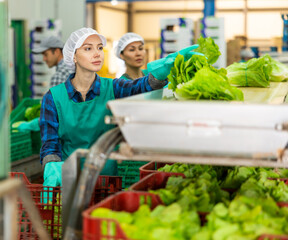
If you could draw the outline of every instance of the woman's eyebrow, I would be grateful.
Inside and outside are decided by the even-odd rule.
[[[85,43],[81,46],[90,45],[94,45],[91,43]],[[96,46],[103,45],[103,43],[98,43],[100,44],[96,44],[98,45]]]
[[[89,45],[93,45],[90,43],[85,43],[81,46]]]

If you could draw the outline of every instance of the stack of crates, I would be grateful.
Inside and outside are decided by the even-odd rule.
[[[39,211],[44,226],[51,238],[51,239],[58,240],[62,239],[62,198],[61,187],[46,187],[41,184],[34,184],[30,183],[24,172],[11,172],[10,175],[11,177],[21,179],[31,194],[33,200],[35,205]],[[121,177],[107,176],[100,176],[97,180],[90,204],[91,206],[103,200],[107,197],[117,192],[122,190],[121,186],[122,184]],[[25,208],[21,199],[18,199],[18,214],[19,218],[18,223],[18,239],[40,239],[35,229]]]
[[[118,176],[121,176],[122,178],[122,188],[125,189],[129,187],[133,184],[139,181],[140,177],[140,173],[139,168],[148,163],[149,162],[137,161],[122,161],[122,163],[118,164]]]
[[[193,40],[194,36],[193,24],[193,20],[188,18],[164,18],[160,20],[161,32],[161,37],[160,44],[161,52],[160,57],[162,58],[167,56],[168,54],[173,53],[191,45],[192,45]]]
[[[10,137],[11,137],[10,141],[11,145],[10,149],[11,161],[15,161],[21,159],[31,156],[32,154],[36,154],[39,153],[41,145],[40,132],[21,132],[12,129],[12,124],[19,121],[25,121],[25,112],[27,108],[40,103],[39,99],[24,98],[22,101],[11,113],[10,117],[11,131]]]

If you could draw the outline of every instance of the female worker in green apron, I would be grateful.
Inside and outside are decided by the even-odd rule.
[[[116,79],[102,78],[96,74],[101,69],[104,59],[103,47],[106,45],[106,38],[93,29],[89,28],[81,28],[71,34],[64,46],[63,50],[64,62],[72,73],[65,82],[50,89],[44,96],[42,101],[40,119],[40,126],[42,145],[40,152],[40,157],[42,165],[44,169],[44,186],[61,186],[61,172],[62,164],[72,152],[79,148],[83,148],[88,149],[100,136],[112,127],[104,124],[104,117],[111,113],[106,107],[107,102],[116,98],[121,98],[162,88],[167,84],[166,80],[172,66],[177,55],[181,54],[185,56],[195,54],[192,50],[198,47],[194,45],[169,55],[165,58],[154,61],[148,64],[148,70],[150,74],[134,81],[122,79]],[[109,160],[101,173],[103,175],[113,175],[117,174],[117,165],[115,161]]]
[[[115,55],[120,59],[124,61],[126,70],[125,69],[125,73],[119,78],[134,80],[145,76],[148,75],[148,71],[146,69],[144,70],[140,69],[144,66],[146,57],[146,51],[144,47],[144,39],[139,35],[135,33],[129,32],[125,34],[119,39],[119,40],[115,48]]]

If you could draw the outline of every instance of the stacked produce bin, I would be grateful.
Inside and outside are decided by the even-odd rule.
[[[40,100],[38,99],[25,98],[11,113],[10,117],[11,131],[11,147],[10,149],[11,161],[15,161],[21,159],[31,156],[33,154],[39,154],[41,143],[40,132],[29,132],[31,131],[24,132],[20,132],[12,127],[14,123],[25,121],[29,121],[33,119],[26,119],[29,118],[29,114],[27,114],[26,109],[33,107],[38,107],[38,114],[40,114]]]
[[[165,57],[170,53],[172,53],[181,50],[182,48],[190,46],[193,42],[194,33],[193,30],[194,28],[192,19],[186,18],[164,18],[160,20],[161,31],[161,35],[160,44],[161,52],[160,56],[161,58]]]
[[[185,171],[186,177],[183,173],[159,172],[152,173],[130,187],[129,192],[122,192],[109,197],[104,201],[90,208],[83,213],[83,239],[89,240],[100,239],[145,239],[146,234],[150,238],[157,239],[158,230],[169,239],[174,239],[172,236],[178,236],[175,239],[215,239],[217,234],[219,239],[229,239],[228,236],[245,236],[251,239],[259,239],[284,240],[288,239],[287,230],[285,230],[286,222],[285,218],[287,203],[275,202],[267,197],[258,199],[250,193],[258,193],[251,183],[259,177],[267,190],[272,183],[277,185],[286,184],[287,178],[281,178],[287,175],[287,170],[281,169],[277,171],[265,168],[243,167],[220,167],[180,164],[174,166],[170,164],[159,170],[166,171]],[[190,217],[186,220],[190,227],[178,229],[175,220],[176,208],[180,211],[182,207]],[[167,217],[167,228],[173,222],[174,229],[165,231],[158,218]],[[218,190],[223,193],[224,198],[220,201],[213,202],[213,198],[219,197]],[[175,187],[182,188],[179,196],[173,196]],[[220,184],[224,185],[234,185],[234,189],[219,188]],[[137,217],[141,217],[142,225],[149,225],[145,231],[145,227],[138,223]],[[212,209],[208,212],[201,211],[204,205]],[[217,184],[218,188],[205,188],[209,185]],[[273,195],[273,191],[268,193],[276,200],[279,196]],[[158,227],[153,226],[153,220],[158,220]],[[198,209],[196,217],[190,209]],[[197,182],[201,182],[196,189],[193,193],[193,186],[197,186]],[[210,203],[204,200],[208,193]],[[212,177],[209,184],[209,177],[216,173],[217,177]],[[164,216],[166,208],[169,214]],[[171,235],[171,231],[176,231],[175,235]],[[185,193],[189,197],[185,201]],[[186,216],[178,212],[182,218]],[[264,172],[266,180],[263,182]],[[281,196],[285,198],[285,191]],[[217,178],[219,182],[213,182]],[[147,232],[153,232],[152,236]],[[148,204],[151,210],[147,209]],[[274,211],[278,216],[273,215]],[[274,225],[274,221],[279,222]],[[202,181],[206,178],[207,182]],[[288,189],[287,185],[281,185],[284,186]],[[275,176],[273,178],[267,176]]]
[[[209,16],[198,20],[197,24],[198,26],[197,28],[199,32],[195,35],[200,36],[207,37],[211,37],[219,47],[219,49],[221,53],[221,55],[218,60],[214,65],[217,68],[225,68],[227,65],[227,60],[226,47],[227,49],[225,38],[225,33],[224,18],[221,18]]]
[[[118,176],[121,176],[122,178],[122,188],[125,189],[129,187],[136,182],[138,182],[140,178],[140,168],[144,165],[148,163],[149,162],[144,162],[126,161],[121,162],[123,163],[118,164]]]
[[[44,225],[52,239],[59,240],[57,239],[62,239],[62,215],[61,217],[62,209],[62,192],[60,187],[47,187],[41,184],[32,184],[28,179],[24,173],[18,172],[13,172],[9,174],[12,177],[21,179],[28,189],[38,209]],[[104,176],[100,176],[96,184],[91,200],[90,204],[91,206],[103,200],[108,196],[121,190],[122,186],[121,177]],[[19,218],[18,237],[20,239],[39,239],[39,238],[25,209],[21,200],[19,198],[18,205],[18,214]]]

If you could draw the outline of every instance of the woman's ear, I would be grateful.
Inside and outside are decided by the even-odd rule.
[[[77,61],[75,55],[74,55],[73,60],[75,64]]]
[[[124,60],[124,57],[122,51],[120,54],[120,59]]]

